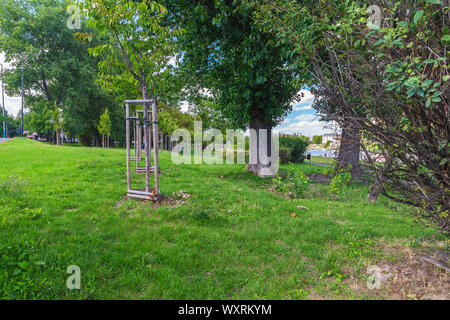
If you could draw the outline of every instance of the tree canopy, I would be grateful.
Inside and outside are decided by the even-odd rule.
[[[12,95],[19,94],[21,86],[20,81],[22,69],[24,73],[24,87],[26,94],[26,106],[30,112],[29,129],[39,132],[41,136],[53,137],[55,131],[51,121],[53,115],[58,112],[64,120],[64,128],[67,133],[79,137],[88,144],[97,136],[96,125],[99,116],[106,106],[112,106],[114,100],[107,96],[95,82],[97,75],[97,60],[89,56],[87,46],[74,38],[75,31],[67,27],[68,14],[65,8],[70,2],[62,0],[37,0],[33,1],[19,0],[8,0],[0,2],[0,50],[4,52],[6,61],[10,63],[12,67],[5,71],[5,80],[7,92]]]

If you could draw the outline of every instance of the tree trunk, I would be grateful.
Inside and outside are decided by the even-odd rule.
[[[61,144],[60,129],[56,129],[56,145],[60,146]]]
[[[337,158],[337,162],[339,166],[346,167],[351,164],[352,168],[351,171],[352,175],[352,178],[356,178],[362,174],[362,169],[360,163],[360,142],[359,131],[349,127],[343,126],[342,131],[341,140]]]
[[[99,147],[100,143],[100,138],[98,133],[94,130],[93,129],[92,138],[92,147]]]
[[[378,181],[375,182],[375,183],[370,186],[370,189],[367,198],[368,201],[372,202],[376,202],[380,193],[382,192],[383,188],[382,184]]]
[[[261,177],[274,176],[276,172],[272,166],[273,162],[272,155],[272,128],[270,125],[266,125],[259,117],[253,115],[250,125],[250,158],[248,166],[248,170],[256,174]],[[266,130],[266,135],[264,136],[263,130]],[[261,139],[266,139],[266,141],[261,141]]]

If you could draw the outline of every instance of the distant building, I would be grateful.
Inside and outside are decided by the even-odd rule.
[[[329,140],[330,142],[330,148],[337,148],[340,140],[338,135],[330,134],[324,134],[322,138],[322,143],[323,145],[328,143]]]

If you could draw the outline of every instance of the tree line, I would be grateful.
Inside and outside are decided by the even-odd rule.
[[[20,67],[24,67],[30,123],[42,133],[54,134],[63,125],[66,132],[78,136],[83,143],[95,146],[101,140],[98,124],[101,115],[108,109],[112,127],[110,131],[114,139],[123,140],[123,112],[120,102],[128,98],[153,98],[166,107],[164,124],[168,132],[183,122],[172,120],[181,100],[190,101],[197,116],[205,117],[210,125],[225,124],[231,128],[271,130],[284,120],[294,102],[301,101],[300,88],[309,87],[315,96],[314,106],[322,120],[336,122],[342,130],[337,163],[340,168],[351,165],[352,176],[371,175],[374,179],[368,199],[374,201],[381,194],[391,199],[416,207],[418,220],[449,234],[448,142],[450,133],[448,96],[449,92],[448,47],[450,40],[448,3],[440,0],[376,0],[372,1],[310,0],[179,0],[141,1],[84,0],[74,1],[83,15],[80,31],[65,27],[67,18],[66,6],[73,3],[61,0],[4,0],[0,5],[0,48],[14,67],[4,76],[9,92],[13,94],[19,89]],[[266,165],[259,160],[247,169],[259,175]],[[375,161],[373,145],[383,157],[384,161]],[[360,153],[364,154],[364,161],[360,162]]]

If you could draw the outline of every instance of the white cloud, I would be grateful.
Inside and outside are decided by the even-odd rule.
[[[303,114],[298,116],[297,116],[293,119],[300,121],[312,121],[316,119],[317,117],[317,115],[313,114]]]
[[[310,110],[312,109],[312,105],[314,101],[314,95],[308,90],[304,89],[300,91],[297,93],[303,97],[298,101],[292,104],[293,110],[294,111],[303,111]]]
[[[304,106],[300,105],[296,106],[293,108],[293,111],[305,111],[313,109],[311,104],[309,105],[302,105]]]
[[[301,101],[297,101],[291,106],[296,107],[300,106],[311,105],[314,101],[314,96],[309,90],[303,89],[298,92],[298,94],[302,96],[300,100]]]
[[[21,107],[21,97],[10,97],[5,94],[5,109],[9,112],[7,113],[15,115],[20,111]],[[0,53],[0,64],[2,64],[4,69],[11,66],[5,62],[3,53]],[[1,106],[1,97],[0,95],[0,104]],[[1,107],[0,106],[0,111],[1,111]],[[1,96],[1,91],[0,94]]]
[[[300,121],[294,122],[285,126],[275,128],[273,132],[281,133],[279,132],[288,133],[299,133],[307,136],[320,135],[332,132],[328,127],[328,124],[325,123],[318,120],[313,121]]]
[[[189,108],[189,102],[185,101],[182,101],[180,104],[181,111],[183,112],[187,112]]]
[[[319,117],[315,114],[308,113],[304,113],[293,117],[289,117],[280,125],[273,129],[275,133],[297,133],[308,136],[321,135],[333,132],[335,125],[332,123],[330,123],[319,121]],[[314,95],[308,90],[304,89],[299,92],[299,94],[303,95],[302,99],[291,106],[293,106],[293,111],[307,111],[313,109],[312,105],[314,101]]]
[[[5,95],[5,108],[9,114],[11,114],[15,116],[21,109],[21,97],[9,97]]]

